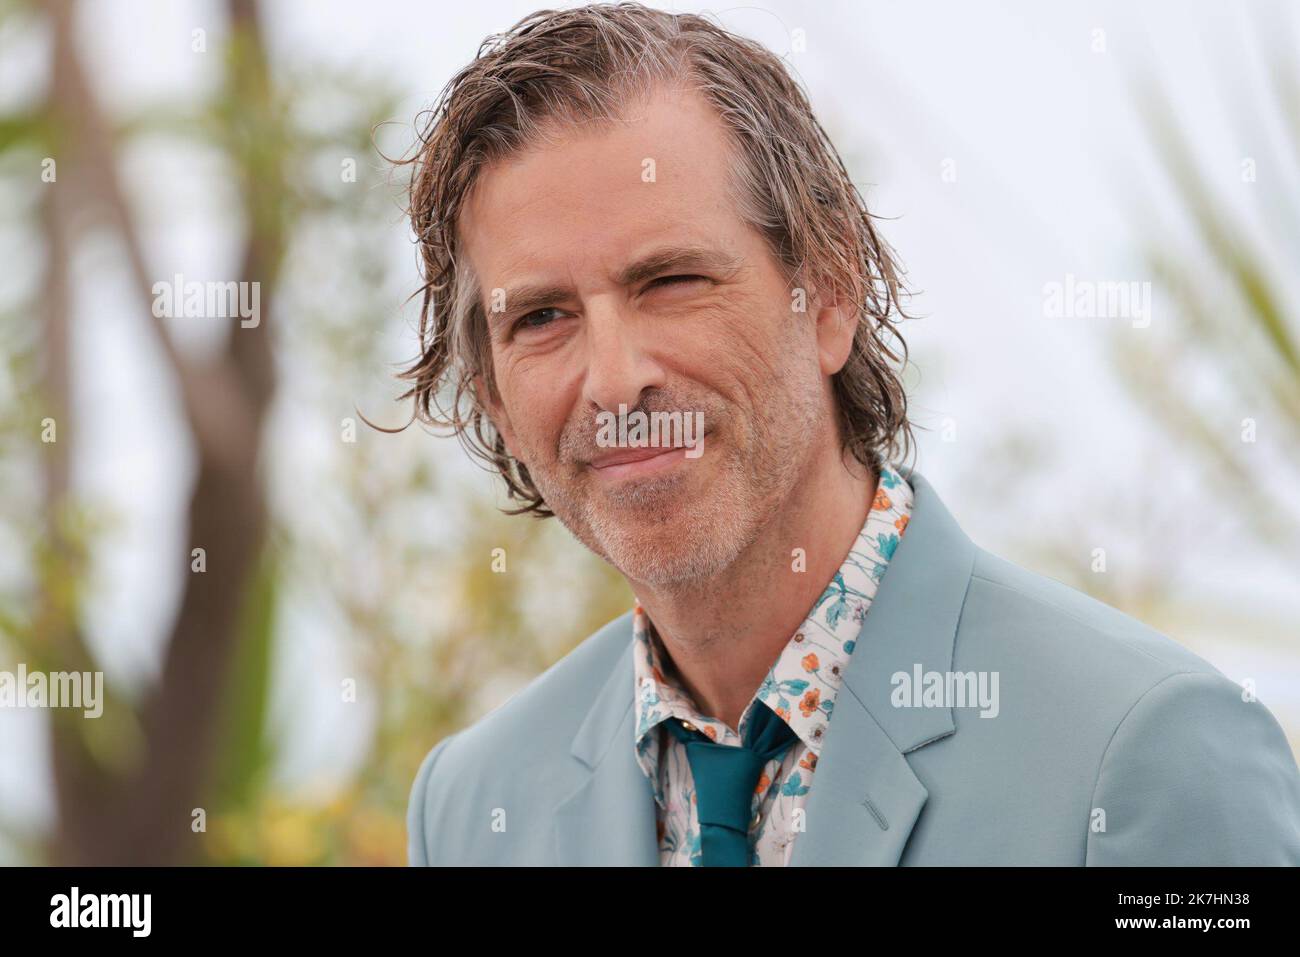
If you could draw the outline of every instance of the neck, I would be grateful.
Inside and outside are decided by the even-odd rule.
[[[805,478],[777,506],[755,541],[729,567],[713,578],[665,588],[631,583],[671,661],[677,679],[703,714],[725,722],[733,731],[767,673],[846,557],[870,511],[878,475],[837,451],[813,460]],[[795,549],[803,549],[803,571],[797,570]]]

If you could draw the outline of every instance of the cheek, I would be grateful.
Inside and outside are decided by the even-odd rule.
[[[561,390],[551,379],[541,375],[516,374],[521,370],[516,370],[514,375],[507,371],[504,381],[498,380],[505,409],[509,417],[521,457],[528,463],[548,462],[555,458],[560,438],[566,422],[569,407]]]
[[[796,324],[804,317],[783,312],[780,297],[769,296],[747,298],[731,304],[729,308],[714,316],[701,337],[700,353],[703,358],[698,367],[713,378],[732,381],[755,400],[761,400],[764,394],[774,395],[782,389],[791,367],[807,360],[807,350]]]

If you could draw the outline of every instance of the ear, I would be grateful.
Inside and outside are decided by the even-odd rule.
[[[824,303],[819,295],[815,307],[815,318],[817,347],[821,370],[824,376],[831,376],[839,372],[848,360],[858,327],[858,310],[847,296],[834,294],[834,290]]]
[[[513,432],[508,415],[498,398],[481,374],[474,377],[473,384],[477,399],[481,407],[486,411],[491,422],[504,441],[508,453],[514,458],[518,459]]]

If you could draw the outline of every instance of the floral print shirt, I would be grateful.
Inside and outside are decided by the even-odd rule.
[[[871,510],[849,554],[808,615],[777,658],[734,731],[722,721],[699,713],[688,692],[664,676],[665,649],[639,601],[634,609],[633,633],[637,712],[635,749],[637,761],[654,788],[661,866],[701,866],[701,842],[692,776],[684,745],[660,725],[672,715],[692,723],[715,742],[739,746],[758,700],[772,708],[799,736],[782,758],[769,761],[758,781],[753,798],[754,823],[751,828],[752,866],[787,866],[808,796],[843,675],[865,617],[886,567],[907,526],[912,506],[912,489],[894,467],[883,465]]]

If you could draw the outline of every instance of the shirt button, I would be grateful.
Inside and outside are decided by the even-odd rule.
[[[761,812],[755,812],[755,813],[750,823],[750,829],[753,830],[758,827],[760,822]]]
[[[689,721],[683,720],[681,723],[684,728],[689,731],[696,731],[696,726]]]

